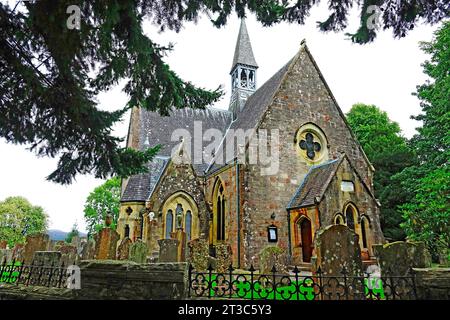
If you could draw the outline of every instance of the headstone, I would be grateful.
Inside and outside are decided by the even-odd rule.
[[[425,243],[421,242],[404,242],[400,241],[381,245],[374,245],[373,247],[375,255],[377,258],[378,264],[381,270],[381,274],[385,275],[389,274],[393,276],[406,276],[410,274],[411,268],[427,268],[431,267],[431,256],[426,247]]]
[[[52,240],[50,240],[48,248],[49,251],[56,251],[56,246],[58,241]]]
[[[78,263],[78,259],[77,248],[74,246],[70,244],[65,244],[61,246],[57,246],[57,250],[61,253],[61,263],[64,263],[65,266],[68,266],[73,265]]]
[[[189,241],[188,245],[189,249],[189,262],[195,270],[200,271],[206,271],[208,267],[209,248],[209,244],[207,240],[198,238],[193,240]]]
[[[171,237],[178,240],[178,244],[177,261],[180,262],[185,262],[186,260],[186,233],[182,230],[184,229],[177,229],[177,231],[173,233],[171,233]]]
[[[13,249],[12,252],[12,259],[18,261],[23,261],[24,257],[23,258],[24,245],[22,244],[16,244]]]
[[[159,262],[177,262],[178,250],[178,240],[176,239],[162,239],[158,241],[158,243],[160,248],[159,255]]]
[[[120,237],[118,233],[114,230],[109,228],[104,228],[98,233],[94,236],[95,240],[95,250],[94,259],[101,260],[116,260],[116,255],[117,243]]]
[[[259,269],[261,274],[269,275],[272,274],[273,267],[277,268],[276,269],[276,273],[288,274],[287,265],[287,259],[285,251],[281,248],[277,246],[268,246],[261,250],[259,257]]]
[[[120,260],[128,260],[129,258],[130,248],[132,244],[132,240],[127,237],[121,241],[119,246],[117,250],[117,259]]]
[[[323,276],[341,277],[343,268],[345,268],[348,276],[358,276],[362,275],[362,264],[361,253],[357,234],[346,226],[344,225],[332,225],[320,230],[317,233],[314,244],[316,256],[315,259],[315,264],[313,268],[314,273],[320,267]]]
[[[8,244],[6,240],[2,240],[1,242],[0,240],[0,249],[7,249],[7,244]]]
[[[94,259],[95,253],[95,242],[93,239],[89,239],[86,243],[85,242],[82,249],[81,258],[83,260],[89,260]]]
[[[34,252],[39,251],[46,251],[48,250],[49,240],[49,236],[48,234],[40,233],[36,233],[38,234],[28,235],[26,238],[26,243],[24,249],[23,257],[26,265],[31,263],[34,256]]]
[[[228,244],[217,244],[216,247],[216,271],[220,273],[225,273],[229,268],[232,263],[232,250],[230,245]]]
[[[0,265],[4,263],[6,260],[6,264],[7,263],[11,262],[13,257],[13,253],[11,249],[0,249]]]
[[[352,230],[345,225],[333,225],[317,231],[314,243],[315,255],[312,260],[312,266],[313,276],[318,275],[319,267],[321,271],[322,279],[316,281],[322,281],[323,287],[321,298],[325,300],[329,300],[346,299],[350,300],[357,299],[363,299],[365,289],[360,277],[363,273],[362,262],[358,235]]]
[[[72,239],[71,244],[77,248],[77,252],[81,246],[81,240],[79,236],[73,236]]]
[[[130,260],[137,263],[145,263],[147,262],[147,258],[148,248],[146,244],[139,239],[137,241],[133,243],[130,247],[129,256],[129,260]]]
[[[33,262],[35,266],[45,266],[49,267],[52,266],[56,267],[61,265],[61,252],[57,251],[35,251],[34,254],[33,258]]]

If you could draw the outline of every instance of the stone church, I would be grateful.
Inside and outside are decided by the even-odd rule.
[[[217,244],[227,244],[231,247],[233,266],[246,267],[257,262],[260,251],[266,247],[275,245],[284,249],[291,265],[309,264],[314,253],[314,235],[318,229],[334,224],[344,224],[358,233],[363,259],[368,260],[373,257],[372,245],[384,242],[379,219],[379,203],[373,193],[373,179],[374,169],[354,135],[304,40],[297,54],[261,86],[257,86],[257,65],[244,19],[242,19],[231,69],[232,94],[229,110],[209,108],[202,110],[187,109],[173,110],[168,118],[153,112],[136,108],[132,110],[127,141],[128,148],[144,149],[159,144],[163,147],[149,165],[148,173],[133,176],[122,181],[121,204],[117,230],[122,238],[128,237],[133,241],[140,239],[148,244],[151,253],[158,251],[158,239],[171,238],[176,230],[183,230],[188,241],[201,237],[209,242],[211,256]],[[277,151],[277,157],[270,162],[250,161],[255,139],[267,142],[266,147]],[[218,141],[221,148],[209,149],[212,138],[198,137],[196,130],[200,127],[205,136],[210,132]],[[248,136],[236,143],[231,134],[247,132]],[[276,163],[275,170],[267,170],[267,166]],[[268,143],[276,135],[276,143]]]

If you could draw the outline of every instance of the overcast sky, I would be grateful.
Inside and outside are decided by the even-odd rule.
[[[343,111],[347,112],[353,104],[359,102],[376,105],[387,112],[390,118],[400,124],[405,136],[411,137],[414,133],[418,123],[410,119],[410,115],[420,113],[419,100],[410,94],[415,91],[416,86],[426,80],[421,65],[427,57],[418,47],[418,41],[429,41],[437,27],[421,26],[402,39],[394,39],[391,31],[380,32],[375,42],[364,46],[352,44],[343,33],[320,33],[316,27],[316,21],[323,20],[327,17],[326,1],[321,6],[315,8],[304,26],[284,23],[268,28],[262,27],[253,16],[249,16],[246,21],[256,60],[259,66],[257,78],[259,87],[295,55],[299,48],[301,40],[305,39],[323,74]],[[8,144],[0,137],[0,201],[9,196],[24,196],[34,204],[42,206],[50,217],[50,228],[69,231],[74,222],[77,222],[81,230],[85,231],[83,212],[84,203],[89,192],[104,182],[89,176],[79,176],[76,182],[69,186],[61,186],[46,181],[45,177],[56,168],[57,159],[38,158],[23,147]],[[184,79],[204,88],[215,89],[221,84],[227,93],[214,107],[227,109],[230,97],[230,70],[239,27],[239,20],[234,15],[224,28],[215,29],[205,16],[198,24],[188,23],[180,33],[170,32],[158,33],[158,29],[146,22],[144,29],[151,38],[161,44],[174,43],[175,49],[165,58],[169,65]],[[107,110],[113,110],[123,106],[127,100],[127,96],[118,87],[99,96],[100,107]],[[128,127],[129,115],[115,129],[115,134],[121,137],[126,137]],[[347,32],[356,31],[358,22],[358,13],[354,11]]]

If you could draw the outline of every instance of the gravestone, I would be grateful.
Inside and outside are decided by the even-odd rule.
[[[120,237],[118,233],[114,230],[110,228],[106,227],[99,232],[94,236],[95,242],[95,248],[94,259],[101,260],[116,260],[116,255],[117,243]]]
[[[209,248],[209,244],[207,240],[203,239],[195,239],[188,242],[189,252],[189,262],[195,270],[200,271],[206,271],[208,267]]]
[[[312,269],[315,273],[320,266],[323,275],[330,276],[341,277],[343,268],[345,268],[348,276],[358,276],[362,274],[362,261],[358,235],[353,231],[344,225],[332,225],[318,231],[316,237],[314,244],[316,256],[315,259],[315,264]]]
[[[8,262],[12,261],[13,255],[13,253],[11,249],[0,249],[0,265],[3,264],[6,260],[6,263],[10,263]]]
[[[318,229],[314,243],[315,253],[312,265],[313,276],[318,274],[318,269],[320,268],[322,276],[327,276],[322,278],[324,285],[322,295],[322,299],[326,300],[347,299],[361,299],[364,294],[364,286],[359,278],[363,273],[362,261],[358,235],[352,230],[345,225],[332,225],[322,229]],[[343,272],[345,268],[345,275]]]
[[[222,273],[227,272],[227,271],[232,263],[232,250],[230,245],[228,244],[220,244],[216,245],[216,268],[215,268],[217,272]]]
[[[40,233],[36,233],[38,234],[28,235],[26,238],[26,242],[24,247],[23,256],[26,265],[31,263],[34,256],[34,252],[39,251],[46,251],[48,250],[49,240],[49,236],[48,234]]]
[[[16,244],[12,250],[12,259],[18,261],[23,261],[24,258],[23,257],[24,245],[22,244]]]
[[[147,258],[148,248],[146,244],[139,239],[137,241],[133,243],[130,247],[129,256],[129,260],[130,260],[137,263],[145,263],[147,262]]]
[[[172,239],[177,239],[178,241],[178,246],[177,261],[180,262],[185,262],[186,260],[186,233],[182,230],[184,229],[177,229],[177,231],[170,234]]]
[[[95,242],[93,239],[89,239],[86,243],[85,242],[82,249],[81,258],[83,260],[89,260],[94,259],[95,253]]]
[[[276,273],[288,274],[287,265],[287,260],[285,251],[281,248],[276,246],[268,246],[261,250],[259,257],[259,267],[260,273],[268,275],[272,274],[272,267],[276,267]]]
[[[158,242],[160,248],[159,253],[159,262],[177,262],[178,250],[178,240],[174,239],[159,239]]]
[[[34,254],[33,258],[33,262],[35,266],[45,266],[49,267],[52,266],[56,267],[61,265],[61,252],[57,251],[35,251]]]
[[[57,246],[57,252],[58,250],[61,254],[61,263],[64,263],[65,266],[68,266],[73,265],[78,263],[78,261],[77,248],[74,246],[70,244],[65,244],[61,246]]]
[[[431,256],[426,247],[425,242],[405,242],[399,241],[397,242],[390,243],[383,245],[374,245],[373,247],[382,275],[403,276],[409,275],[411,268],[427,268],[431,267]]]
[[[121,242],[117,250],[117,259],[120,260],[128,260],[129,258],[130,248],[132,244],[132,240],[127,237],[121,241]]]
[[[0,249],[7,249],[7,241],[3,240],[1,241],[0,242]]]

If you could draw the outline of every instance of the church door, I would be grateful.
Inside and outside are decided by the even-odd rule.
[[[305,218],[300,222],[300,225],[302,249],[303,262],[309,262],[311,261],[312,251],[312,240],[311,223],[309,219]]]

